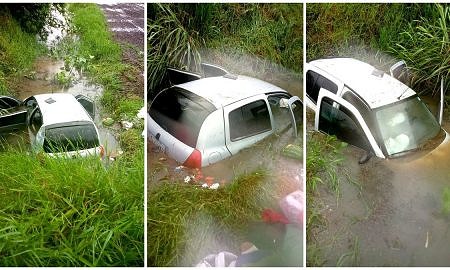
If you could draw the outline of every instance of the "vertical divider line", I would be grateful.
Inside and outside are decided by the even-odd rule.
[[[147,113],[148,109],[147,98],[147,2],[143,2],[144,6],[144,75],[143,73],[144,79],[144,106],[146,114],[144,121],[144,164],[144,207],[144,267],[147,268],[147,241],[148,243],[147,234],[147,188],[148,190],[147,183],[147,178],[148,172],[147,163],[148,165],[147,158],[148,158],[147,153]]]
[[[302,71],[303,75],[302,82],[302,86],[303,94],[302,92],[303,110],[303,169],[302,174],[304,198],[303,221],[303,267],[306,267],[306,212],[307,206],[306,201],[307,203],[306,195],[307,197],[306,184],[306,169],[307,171],[306,164],[306,152],[307,154],[306,147],[306,113],[305,98],[306,84],[305,77],[306,55],[306,0],[302,0],[303,14],[303,64]]]

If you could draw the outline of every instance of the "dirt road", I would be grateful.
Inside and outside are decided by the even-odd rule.
[[[143,98],[144,94],[144,40],[145,36],[144,25],[144,4],[120,3],[122,4],[107,4],[99,5],[106,17],[110,30],[113,34],[114,39],[122,46],[122,58],[124,62],[130,66],[127,74],[123,74],[122,79],[124,86],[123,88],[132,93]]]

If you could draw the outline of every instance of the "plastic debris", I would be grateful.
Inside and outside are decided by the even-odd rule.
[[[105,126],[111,126],[114,122],[114,120],[112,118],[108,117],[102,120],[102,124]]]
[[[189,183],[191,181],[191,177],[190,176],[186,176],[184,179],[185,184],[186,183]]]
[[[225,251],[223,251],[217,254],[210,254],[203,258],[201,262],[196,265],[196,267],[232,267],[236,266],[236,260],[238,256],[232,253]]]
[[[133,123],[128,121],[121,121],[121,124],[124,129],[127,130],[131,129],[133,127]]]
[[[163,157],[159,158],[159,161],[166,161],[168,159],[166,158]]]
[[[211,187],[208,188],[215,190],[219,188],[220,184],[219,183],[215,183],[209,186]]]
[[[145,107],[143,107],[138,111],[137,116],[138,118],[143,119],[145,118],[146,114],[146,112]]]
[[[204,185],[203,183],[201,187],[204,188],[208,188],[209,187],[208,184],[204,183]]]
[[[176,167],[175,167],[174,171],[177,172],[181,172],[184,168],[185,167],[181,165]]]
[[[205,182],[210,186],[213,184],[214,178],[215,177],[208,176],[205,178]]]
[[[291,223],[297,223],[297,225],[302,226],[303,222],[304,203],[304,194],[302,191],[298,190],[289,194],[280,201],[279,204],[284,214]]]

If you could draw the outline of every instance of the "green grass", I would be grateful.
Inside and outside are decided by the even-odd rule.
[[[118,160],[106,170],[97,158],[77,159],[73,160],[48,158],[42,155],[27,154],[16,149],[0,153],[0,164],[9,164],[0,168],[0,191],[2,198],[0,202],[0,265],[5,266],[143,266],[143,182],[143,156],[142,151],[130,165],[128,160]]]
[[[72,21],[75,31],[79,37],[79,41],[67,40],[62,46],[63,53],[55,53],[66,55],[66,62],[73,63],[82,63],[78,68],[87,71],[89,78],[93,81],[102,85],[104,90],[101,100],[103,106],[110,115],[116,120],[131,120],[144,105],[144,100],[127,89],[125,89],[123,81],[127,79],[126,75],[131,72],[132,67],[122,62],[122,48],[113,40],[108,28],[104,14],[96,4],[69,4],[69,10],[73,15]],[[132,152],[137,149],[142,149],[143,145],[140,132],[135,131],[119,136],[126,137],[127,149]],[[135,125],[134,130],[144,125]]]
[[[384,4],[336,3],[330,4],[308,4],[306,9],[307,31],[307,47],[306,51],[307,61],[330,56],[349,56],[349,53],[360,50],[378,50],[384,52],[388,52],[391,46],[395,44],[399,39],[399,34],[405,30],[411,22],[418,19],[422,16],[431,16],[433,12],[430,4]]]
[[[171,66],[187,70],[200,72],[198,65],[209,51],[232,58],[241,59],[246,56],[250,56],[255,60],[259,70],[269,68],[275,64],[299,73],[302,71],[303,52],[302,47],[302,4],[222,4],[202,3],[200,4],[150,4],[148,10],[148,26],[147,30],[148,50],[148,85],[149,97],[151,98],[166,86],[161,84],[164,79],[166,66]]]
[[[10,14],[0,9],[0,95],[5,95],[12,94],[9,90],[8,83],[11,79],[30,68],[36,57],[44,51],[43,46],[39,45],[34,34],[27,33],[21,29],[19,24],[12,18]]]
[[[229,4],[222,7],[217,7],[214,18],[215,18],[214,25],[217,29],[211,30],[209,36],[206,37],[206,47],[224,52],[240,55],[250,54],[283,66],[297,72],[302,72],[303,50],[303,16],[302,5],[298,4]]]
[[[189,184],[171,183],[164,183],[150,190],[148,197],[148,265],[159,266],[195,265],[202,258],[214,250],[204,250],[204,246],[207,246],[218,239],[222,240],[222,246],[230,246],[234,243],[234,247],[244,241],[246,232],[250,223],[260,220],[261,213],[264,208],[273,207],[276,195],[273,188],[273,184],[267,183],[271,178],[261,171],[239,177],[227,186],[214,190],[203,189]],[[202,249],[205,254],[199,254]],[[213,239],[206,240],[213,235]]]
[[[340,178],[337,172],[338,168],[343,162],[342,150],[346,144],[338,141],[335,137],[322,134],[317,132],[307,134],[306,169],[306,188],[307,192],[306,196],[307,204],[306,227],[307,231],[307,266],[320,266],[325,262],[321,256],[321,250],[315,241],[315,234],[317,229],[326,229],[326,223],[320,213],[322,207],[320,197],[317,195],[320,188],[329,190],[336,195],[337,200],[340,195]]]

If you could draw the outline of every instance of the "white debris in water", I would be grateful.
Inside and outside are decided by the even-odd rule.
[[[142,28],[123,28],[117,27],[115,28],[111,28],[111,31],[114,32],[144,32]]]
[[[185,184],[186,183],[189,183],[191,181],[191,177],[190,176],[186,176],[184,179]]]
[[[213,184],[208,188],[215,190],[219,188],[220,184],[219,183],[215,183]]]
[[[133,127],[133,123],[128,121],[121,121],[121,124],[124,129],[127,130],[131,129]]]
[[[137,117],[141,119],[144,119],[146,115],[145,107],[142,107],[137,114]]]

